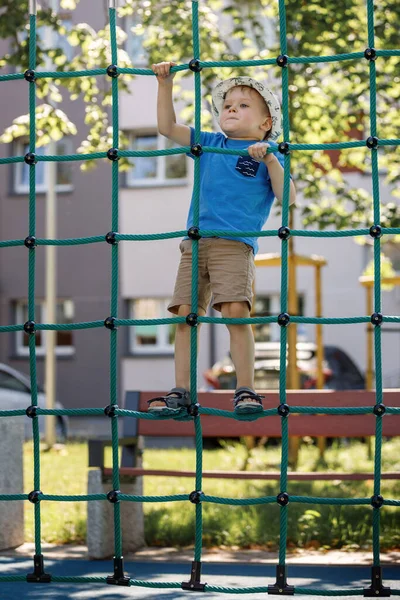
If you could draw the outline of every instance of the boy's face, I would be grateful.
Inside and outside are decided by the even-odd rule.
[[[228,90],[222,109],[220,119],[220,125],[223,132],[230,138],[241,139],[258,140],[262,141],[272,125],[272,121],[269,112],[268,108],[262,96],[254,89],[247,86],[238,86]]]

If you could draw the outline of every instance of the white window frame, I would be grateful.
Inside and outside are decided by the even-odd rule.
[[[129,328],[129,350],[131,355],[155,355],[153,354],[164,355],[167,357],[173,356],[174,352],[174,345],[168,343],[168,333],[169,329],[167,325],[157,325],[157,343],[154,345],[145,346],[137,345],[136,343],[135,326]],[[166,310],[171,299],[165,298],[153,298],[155,297],[141,298],[130,299],[129,306],[130,319],[135,319],[135,302],[139,300],[147,299],[158,302],[158,314],[153,318],[168,318],[174,316]]]
[[[270,293],[258,292],[257,295],[261,298],[269,298],[270,302],[270,314],[277,315],[281,312],[280,295],[279,293]],[[270,325],[270,340],[258,340],[262,343],[263,341],[274,342],[280,342],[280,327],[278,323],[273,323],[273,321]],[[308,327],[303,324],[297,324],[297,342],[305,342],[309,341],[308,339],[306,327]],[[305,308],[306,296],[300,292],[301,298],[302,296],[303,306]]]
[[[153,187],[188,186],[188,166],[186,154],[181,155],[186,162],[186,169],[187,173],[186,177],[170,179],[171,178],[166,178],[166,156],[160,156],[156,157],[157,169],[157,175],[153,178],[145,178],[137,179],[132,176],[133,171],[131,170],[127,172],[126,181],[127,187],[131,188],[144,187]],[[138,132],[131,132],[129,135],[129,147],[132,148],[135,138],[146,137],[157,137],[157,150],[165,150],[167,143],[167,137],[160,135],[155,131]],[[135,160],[141,160],[141,158],[136,158]]]
[[[26,335],[24,331],[17,331],[15,336],[16,344],[16,355],[25,357],[29,356],[29,347],[23,345],[24,336]],[[16,323],[24,323],[24,308],[27,304],[27,300],[18,300],[15,305],[15,311]],[[35,299],[35,304],[40,306],[40,314],[35,315],[38,323],[46,323],[46,309],[45,300]],[[55,349],[56,356],[71,356],[75,354],[75,348],[73,345],[69,346],[56,346]],[[44,356],[46,352],[46,331],[41,331],[42,340],[40,345],[36,343],[36,356]],[[72,302],[73,310],[74,312],[75,308],[72,300],[58,299],[56,303],[63,303]]]
[[[22,184],[22,174],[25,163],[20,162],[14,164],[13,190],[15,194],[24,195],[29,194],[29,184]],[[46,193],[48,190],[48,163],[43,161],[44,169],[44,182],[41,184],[36,184],[36,193]],[[25,147],[28,142],[20,139],[15,141],[15,154],[18,156],[25,156]],[[74,187],[73,183],[69,184],[57,184],[54,190],[58,193],[64,193],[73,191]],[[64,137],[61,141],[66,142],[68,146],[71,146],[71,140],[66,140]],[[43,148],[48,151],[48,147],[46,146]]]

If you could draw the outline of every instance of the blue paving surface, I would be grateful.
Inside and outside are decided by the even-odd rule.
[[[136,587],[121,587],[98,583],[67,584],[63,583],[37,584],[29,584],[25,582],[0,582],[0,600],[90,600],[94,599],[115,600],[127,599],[148,600],[169,600],[186,597],[195,598],[205,597],[209,600],[231,600],[241,598],[266,598],[268,594],[241,594],[208,592],[204,593],[188,592],[178,589],[152,589]],[[370,568],[354,566],[299,566],[289,565],[288,570],[288,584],[301,587],[328,590],[363,588],[370,586]],[[275,566],[271,565],[220,563],[203,563],[202,582],[212,585],[237,588],[244,587],[265,586],[275,582]],[[141,580],[156,582],[185,581],[189,580],[190,563],[182,563],[142,562],[125,562],[125,570],[130,577]],[[107,576],[112,574],[112,561],[58,560],[45,559],[45,571],[57,576]],[[0,558],[0,575],[24,575],[33,571],[33,559],[4,557]],[[384,584],[398,590],[400,586],[400,566],[384,566],[383,570]],[[301,598],[315,598],[315,596],[301,595]],[[355,596],[340,596],[349,599]]]

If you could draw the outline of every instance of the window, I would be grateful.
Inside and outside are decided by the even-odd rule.
[[[165,354],[172,355],[174,350],[174,343],[176,324],[169,325],[141,325],[130,328],[130,351],[135,354],[141,353],[154,354]],[[142,298],[131,301],[130,311],[132,319],[159,319],[173,316],[166,310],[169,303],[169,299],[147,298]]]
[[[57,356],[71,355],[74,353],[73,338],[73,333],[70,329],[66,331],[56,331],[56,352]],[[74,322],[74,303],[70,300],[58,300],[56,307],[56,324],[68,324]],[[28,335],[19,330],[16,334],[16,351],[18,356],[29,356],[29,344]],[[28,319],[28,304],[26,300],[22,300],[15,303],[16,323],[25,323]],[[39,357],[45,355],[46,341],[46,332],[40,331],[36,331],[36,352]],[[35,320],[39,323],[46,323],[45,301],[39,301],[35,307]]]
[[[62,12],[58,12],[57,18],[60,25],[66,29],[66,34],[64,35],[57,31],[55,31],[50,27],[42,26],[37,28],[37,36],[40,41],[41,48],[46,51],[60,48],[66,56],[67,62],[71,61],[74,55],[74,49],[68,41],[68,36],[73,26],[71,15],[67,10]],[[50,58],[46,55],[44,58],[44,62],[43,71],[53,71],[57,65],[54,65]],[[20,44],[28,39],[29,30],[27,26],[23,31],[18,32],[18,40]],[[53,7],[53,10],[59,11],[59,6],[57,7]]]
[[[131,15],[126,17],[125,28],[127,35],[126,45],[125,48],[128,55],[134,66],[148,66],[148,52],[144,49],[143,44],[145,38],[144,33],[144,28],[137,15]]]
[[[186,185],[187,169],[186,155],[182,154],[165,156],[155,157],[142,157],[131,159],[134,167],[128,172],[127,179],[128,186],[181,185]],[[179,147],[175,143],[160,135],[152,134],[131,136],[130,148],[135,151],[143,151],[162,150]]]
[[[73,189],[72,180],[72,168],[70,162],[56,162],[56,179],[57,183],[56,188],[56,192],[68,192]],[[30,167],[25,163],[16,163],[14,166],[14,192],[20,194],[25,194],[29,193],[29,171]],[[38,162],[35,167],[36,171],[36,192],[43,193],[47,191],[48,168],[48,163],[42,162]],[[56,143],[56,155],[61,156],[71,153],[71,140],[64,138]],[[27,141],[18,141],[15,150],[16,155],[23,156],[29,151],[29,145]],[[36,155],[41,156],[48,154],[48,147],[36,147]]]
[[[252,317],[260,317],[271,316],[280,314],[280,295],[275,295],[265,296],[257,295],[255,298],[253,308]],[[280,326],[276,323],[266,323],[262,324],[254,324],[254,330],[255,342],[276,342],[280,341]],[[304,326],[298,324],[297,329],[298,341],[306,341]],[[299,294],[299,315],[304,315],[304,297]]]

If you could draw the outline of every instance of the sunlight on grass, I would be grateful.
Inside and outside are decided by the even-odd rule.
[[[296,546],[320,548],[331,547],[370,548],[372,532],[372,514],[370,506],[308,505],[291,503],[288,515],[288,547]],[[279,540],[279,507],[275,504],[239,507],[205,503],[203,509],[204,534],[202,543],[206,546],[262,547],[275,548]],[[49,494],[87,494],[87,443],[70,443],[64,449],[41,453],[41,490]],[[144,503],[146,541],[150,545],[187,546],[194,543],[194,507],[183,502]],[[85,543],[87,502],[42,502],[42,540],[55,543]],[[248,470],[280,471],[280,445],[253,448],[249,457],[244,445],[226,441],[223,448],[203,451],[203,470],[241,471],[246,461]],[[324,471],[373,472],[373,456],[369,458],[367,444],[360,442],[334,441],[325,452]],[[312,497],[369,497],[373,495],[373,481],[336,481],[318,481],[305,482],[289,481],[288,494]],[[203,479],[203,491],[209,495],[231,498],[245,497],[276,496],[279,492],[279,481],[260,481],[225,479]],[[187,449],[145,449],[143,464],[145,468],[195,471],[196,466],[195,451]],[[144,481],[144,494],[165,496],[177,494],[188,494],[195,488],[192,478],[146,477]],[[400,521],[397,507],[385,507],[381,512],[382,548],[400,547]],[[307,438],[300,448],[298,471],[312,471],[321,468],[318,448]],[[382,470],[398,471],[400,467],[400,437],[384,442],[382,456]],[[26,443],[24,449],[24,489],[27,493],[33,489],[33,458],[32,443]],[[400,498],[400,481],[382,480],[381,494],[387,498],[396,499]],[[34,529],[32,504],[25,502],[26,540],[33,541]],[[111,448],[105,448],[105,465],[111,466]]]

